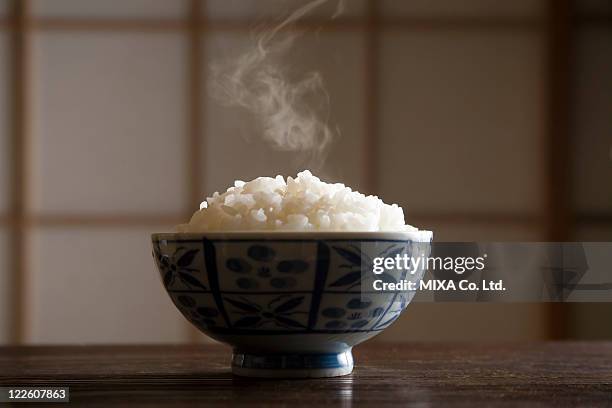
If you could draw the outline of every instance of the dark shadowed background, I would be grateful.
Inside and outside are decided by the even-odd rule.
[[[208,96],[207,79],[210,62],[236,55],[252,44],[252,27],[275,23],[301,2],[284,0],[0,0],[0,343],[42,343],[195,342],[204,339],[185,322],[163,291],[150,255],[149,233],[169,230],[189,217],[206,194],[226,187],[236,179],[247,180],[262,175],[292,175],[307,165],[300,155],[273,151],[261,141],[249,116],[217,104]],[[325,180],[344,183],[404,207],[408,223],[433,230],[437,241],[612,241],[612,2],[604,0],[460,0],[348,0],[346,13],[332,21],[333,1],[290,29],[304,31],[287,58],[288,68],[296,73],[320,70],[331,98],[330,122],[342,129],[323,167],[316,172]],[[493,340],[612,337],[612,308],[605,304],[488,304],[416,303],[378,340]]]

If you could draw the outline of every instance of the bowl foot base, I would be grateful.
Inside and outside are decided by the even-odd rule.
[[[350,349],[340,353],[302,354],[255,354],[239,352],[234,352],[232,360],[232,373],[239,376],[266,378],[317,378],[343,376],[351,373],[353,369],[353,357]]]

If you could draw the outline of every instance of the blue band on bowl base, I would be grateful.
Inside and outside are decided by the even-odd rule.
[[[248,353],[234,352],[232,360],[232,372],[237,375],[251,377],[280,378],[306,378],[329,377],[340,376],[350,374],[353,368],[353,357],[350,349],[340,353],[304,354],[252,354]]]

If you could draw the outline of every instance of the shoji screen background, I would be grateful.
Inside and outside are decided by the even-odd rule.
[[[273,151],[259,143],[250,119],[215,103],[208,96],[207,72],[212,61],[233,56],[252,43],[252,26],[274,20],[302,2],[295,0],[17,0],[0,2],[0,343],[135,342],[189,342],[203,339],[181,319],[162,289],[150,258],[149,232],[166,230],[189,216],[206,193],[222,188],[234,180],[279,173],[290,174],[304,167],[304,157]],[[581,1],[571,15],[572,2],[537,0],[502,2],[490,0],[450,1],[348,0],[345,15],[331,21],[332,3],[301,22],[296,29],[306,30],[287,59],[293,70],[322,72],[331,98],[331,119],[343,131],[320,174],[405,206],[409,222],[433,229],[438,240],[519,240],[610,239],[612,206],[610,184],[610,65],[610,11],[605,2]],[[541,305],[415,304],[380,340],[533,339],[568,336],[606,336],[581,316],[591,316],[594,310]]]

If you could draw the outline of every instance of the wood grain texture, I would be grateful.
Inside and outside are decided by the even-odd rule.
[[[368,344],[355,349],[356,369],[350,376],[328,379],[302,380],[255,380],[231,376],[229,369],[230,349],[217,345],[161,346],[114,346],[16,347],[0,348],[0,385],[59,385],[71,387],[71,402],[107,406],[112,403],[123,403],[131,406],[204,405],[316,406],[326,404],[350,406],[396,405],[419,404],[429,406],[515,405],[520,406],[610,406],[612,402],[612,342],[592,343],[451,344],[439,343]]]

